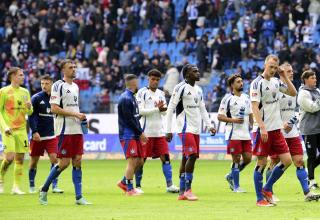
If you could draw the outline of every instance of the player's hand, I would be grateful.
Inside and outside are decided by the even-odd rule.
[[[233,121],[233,123],[242,124],[244,121],[244,119],[242,118],[234,118]]]
[[[288,133],[292,130],[292,127],[288,125],[287,121],[286,123],[284,123],[283,127],[284,125],[284,130],[287,134]]]
[[[25,104],[26,107],[29,111],[31,109],[32,105],[30,101],[26,101]]]
[[[159,111],[162,112],[166,111],[167,109],[166,105],[165,107],[165,102],[162,100],[160,100],[157,104],[156,102],[156,107],[158,107]]]
[[[86,115],[82,113],[76,113],[76,116],[75,117],[79,119],[81,121],[85,120],[86,119]]]
[[[148,138],[146,137],[144,133],[143,132],[140,136],[140,142],[141,140],[142,144],[146,144],[148,142]]]
[[[282,78],[286,78],[288,76],[284,73],[286,72],[281,68],[279,66],[278,70],[279,76],[284,77]]]
[[[166,137],[167,142],[171,142],[172,138],[173,138],[173,134],[172,133],[168,133],[167,132]]]
[[[5,134],[9,136],[10,135],[12,135],[12,129],[11,128],[7,128],[6,130],[5,128]]]
[[[37,132],[35,132],[32,136],[32,138],[33,140],[38,142],[41,141],[40,136],[41,135]]]
[[[211,136],[215,136],[216,132],[216,129],[212,127],[212,128],[209,129],[209,131],[211,135]]]
[[[266,143],[268,140],[268,134],[267,130],[263,127],[262,129],[261,127],[261,139],[263,143]]]

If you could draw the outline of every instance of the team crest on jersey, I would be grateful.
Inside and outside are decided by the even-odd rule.
[[[71,93],[70,90],[67,90],[66,94],[67,93]]]
[[[288,106],[291,106],[292,104],[292,100],[288,100]]]
[[[22,103],[19,99],[17,102],[19,106],[22,104]]]
[[[276,84],[275,87],[278,88],[278,84]]]
[[[152,100],[152,97],[150,95],[149,100]]]
[[[269,87],[266,87],[266,90],[269,90]]]
[[[198,98],[194,98],[195,103],[198,104]]]
[[[272,92],[273,99],[274,98],[276,98],[276,92]]]
[[[74,96],[74,102],[77,102],[77,96]]]
[[[286,98],[287,97],[283,94],[282,98]]]
[[[46,108],[46,112],[49,113],[51,112],[51,108]]]

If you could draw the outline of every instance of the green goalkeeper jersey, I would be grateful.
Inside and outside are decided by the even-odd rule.
[[[15,130],[26,129],[27,120],[26,119],[26,114],[31,115],[33,111],[33,108],[27,109],[26,102],[30,101],[30,95],[27,89],[21,87],[15,88],[10,85],[0,89],[0,124],[2,132],[9,128]]]

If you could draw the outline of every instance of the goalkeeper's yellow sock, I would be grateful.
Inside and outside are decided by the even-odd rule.
[[[12,184],[16,187],[19,187],[21,182],[21,178],[23,174],[23,164],[19,163],[16,160],[14,168],[14,184]]]
[[[0,182],[3,182],[4,181],[4,177],[11,163],[7,160],[5,159],[4,158],[1,164],[0,171]]]

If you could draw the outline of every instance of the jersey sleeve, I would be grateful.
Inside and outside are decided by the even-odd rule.
[[[33,108],[33,112],[29,117],[29,122],[32,133],[33,134],[37,132],[38,132],[38,126],[37,128],[39,118],[38,114],[39,112],[38,101],[37,96],[33,96],[31,100],[31,101]]]
[[[229,96],[225,96],[222,100],[219,107],[218,114],[225,115],[226,117],[227,113],[227,108],[226,110],[227,106],[227,97]]]
[[[200,90],[201,92],[200,108],[200,110],[201,116],[207,128],[211,128],[212,127],[210,118],[205,106],[205,102],[204,102],[202,90]]]
[[[251,82],[250,91],[250,99],[253,103],[253,101],[256,102],[260,102],[261,100],[260,84],[257,82],[253,82],[252,84]]]
[[[6,123],[4,118],[4,114],[5,108],[4,109],[5,103],[5,94],[1,88],[0,91],[0,122],[1,130],[2,128],[4,130],[9,129],[9,127]]]
[[[279,90],[281,93],[288,94],[288,89],[287,85],[282,82],[279,80],[278,79],[279,85]]]
[[[173,113],[182,97],[184,89],[184,86],[176,86],[174,89],[173,93],[170,99],[167,111],[166,130],[167,133],[172,133],[172,123]]]
[[[54,83],[54,85],[52,87],[51,91],[50,104],[53,104],[60,105],[62,98],[60,92],[62,84],[62,83],[58,81],[59,82]]]
[[[146,108],[145,106],[145,102],[146,90],[144,89],[140,90],[139,90],[136,97],[139,109],[139,114],[143,116],[151,115],[151,114],[159,112],[159,109],[155,107],[151,108]]]
[[[307,90],[301,89],[298,94],[298,97],[297,101],[299,105],[304,111],[312,113],[316,112],[320,110],[320,100],[318,99],[314,101],[312,99],[309,92]]]
[[[31,99],[30,94],[28,90],[25,90],[26,95],[25,95],[27,100],[25,101],[30,102],[31,102]],[[31,105],[30,109],[26,108],[26,113],[27,115],[31,115],[33,112],[33,105]]]

